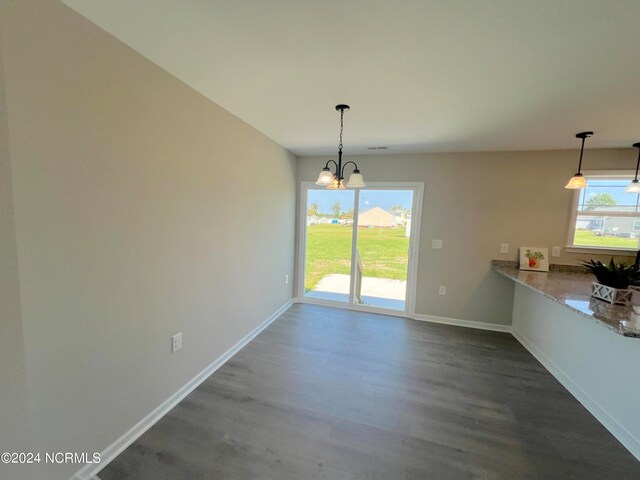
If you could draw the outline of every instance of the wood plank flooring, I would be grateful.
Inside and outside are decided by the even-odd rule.
[[[98,474],[102,480],[218,480],[294,480],[536,479],[640,479],[640,465],[510,334],[425,323],[386,316],[299,304],[291,308]]]

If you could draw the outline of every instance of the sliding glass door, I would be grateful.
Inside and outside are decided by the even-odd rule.
[[[363,189],[349,190],[332,190],[320,189],[312,184],[303,184],[302,192],[301,241],[300,271],[304,271],[299,289],[299,296],[305,301],[313,303],[340,303],[355,308],[374,310],[380,309],[407,312],[411,310],[414,298],[416,247],[419,228],[415,210],[421,206],[422,184],[375,184]]]
[[[354,299],[358,304],[404,311],[406,305],[411,223],[411,213],[413,201],[413,190],[384,190],[364,189],[359,191],[359,205],[357,242],[355,272],[356,277]]]
[[[330,190],[308,189],[306,197],[306,245],[304,291],[305,297],[324,300],[343,302],[350,302],[350,286],[353,228],[353,218],[355,195],[354,190]]]

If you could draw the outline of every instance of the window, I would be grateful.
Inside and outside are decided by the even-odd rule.
[[[640,234],[640,195],[635,193],[625,193],[626,188],[633,177],[633,173],[623,172],[600,173],[594,172],[588,173],[584,173],[587,183],[587,188],[575,192],[576,197],[574,203],[572,223],[569,234],[569,247],[612,250],[638,250]]]

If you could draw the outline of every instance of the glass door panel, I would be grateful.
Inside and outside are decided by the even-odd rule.
[[[353,222],[355,191],[351,190],[323,190],[309,189],[307,193],[306,212],[306,239],[304,296],[308,298],[344,302],[349,302],[353,228]]]
[[[359,191],[359,203],[357,242],[355,261],[355,278],[354,301],[358,304],[397,310],[405,310],[407,293],[407,274],[408,270],[411,223],[411,212],[413,201],[413,190],[402,190],[364,189]]]

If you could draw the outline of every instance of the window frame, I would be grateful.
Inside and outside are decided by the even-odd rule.
[[[634,254],[640,249],[640,245],[635,248],[620,248],[574,245],[575,231],[578,216],[579,214],[578,209],[580,197],[582,190],[577,188],[573,193],[573,197],[571,206],[565,251],[569,253],[583,253],[621,255],[627,255]],[[628,180],[630,183],[634,176],[634,170],[583,170],[582,173],[586,179],[599,177],[620,180]],[[627,216],[640,217],[640,212],[627,215],[615,215],[622,217]]]

